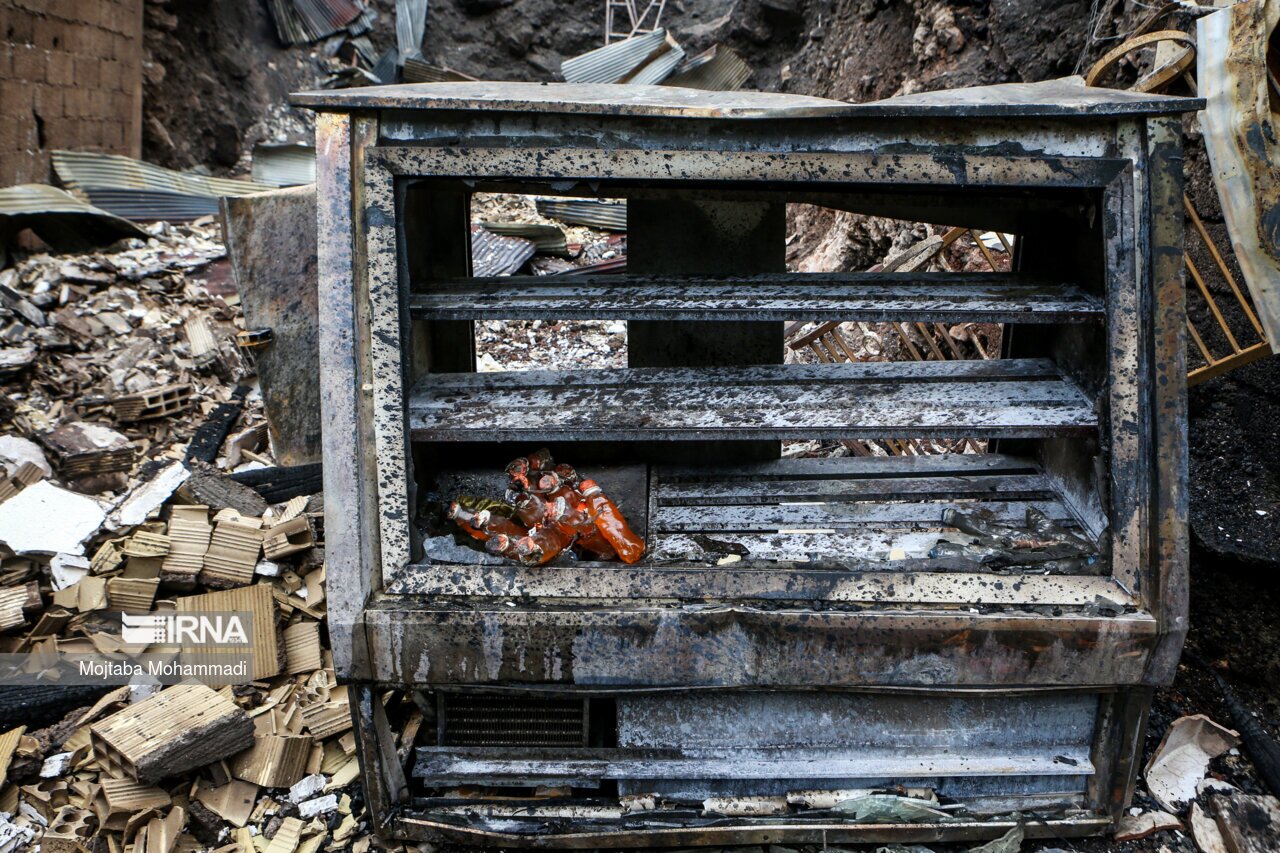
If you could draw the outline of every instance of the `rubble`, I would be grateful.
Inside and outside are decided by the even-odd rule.
[[[1169,812],[1179,813],[1196,795],[1198,783],[1202,780],[1212,759],[1238,745],[1240,741],[1236,732],[1223,728],[1202,714],[1177,719],[1170,726],[1145,769],[1146,782],[1153,799]]]
[[[249,747],[252,743],[253,723],[242,708],[203,684],[178,684],[164,690],[136,705],[131,705],[89,727],[90,737],[96,758],[107,765],[107,769],[143,782],[153,782],[211,762]]]
[[[0,813],[0,837],[58,853],[104,842],[112,850],[185,850],[236,843],[324,850],[369,843],[371,830],[357,798],[358,762],[340,743],[352,726],[345,689],[336,686],[322,623],[325,604],[319,464],[280,468],[267,429],[253,365],[233,343],[244,324],[213,223],[199,220],[187,225],[150,224],[135,238],[86,255],[31,254],[1,273],[0,353],[22,348],[23,373],[0,371],[0,414],[8,413],[0,457],[0,653],[30,650],[126,655],[118,615],[248,613],[253,654],[248,683],[234,688],[136,683],[106,693],[96,707],[82,707],[53,728],[33,733],[22,725],[0,728]],[[214,660],[209,650],[152,644],[146,653],[194,666]],[[285,788],[320,770],[321,785],[296,806],[288,803]],[[277,828],[280,805],[306,808],[309,817]]]

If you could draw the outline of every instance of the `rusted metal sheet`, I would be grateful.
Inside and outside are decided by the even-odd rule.
[[[515,272],[537,251],[534,241],[514,236],[504,236],[480,226],[473,226],[471,230],[471,256],[473,268],[477,276],[505,276]]]
[[[1271,35],[1280,19],[1280,4],[1271,0],[1248,0],[1199,19],[1197,26],[1199,47],[1197,78],[1206,104],[1200,119],[1224,217],[1235,253],[1273,352],[1280,353],[1280,226],[1280,150],[1268,79],[1268,55]]]
[[[410,298],[409,309],[427,319],[592,319],[607,315],[619,320],[828,320],[1055,323],[1101,321],[1103,314],[1101,301],[1068,283],[1032,283],[1014,277],[939,273],[917,273],[909,276],[890,274],[811,274],[800,278],[790,275],[723,277],[613,275],[606,278],[584,277],[568,282],[529,277],[490,281],[478,278],[427,283],[427,292]]]
[[[283,465],[299,465],[321,461],[320,361],[315,186],[308,186],[222,200],[223,230],[244,312],[247,330],[271,329],[271,343],[253,350],[275,457]]]

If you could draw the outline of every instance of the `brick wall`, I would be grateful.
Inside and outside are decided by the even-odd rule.
[[[51,180],[49,153],[55,149],[94,150],[140,157],[141,146],[143,0],[0,0],[0,186]]]

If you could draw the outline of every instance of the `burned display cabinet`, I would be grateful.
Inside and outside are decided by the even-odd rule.
[[[665,87],[458,83],[307,93],[293,100],[317,110],[328,616],[336,669],[350,687],[368,800],[385,835],[491,844],[583,847],[992,838],[1022,820],[1030,837],[1105,832],[1130,797],[1153,688],[1171,681],[1186,629],[1185,437],[1180,118],[1199,103],[1057,83],[946,92],[861,105],[782,95],[702,92]],[[543,446],[601,482],[649,544],[639,564],[562,560],[531,569],[463,547],[440,525],[440,504],[459,492],[501,494],[505,462]],[[626,199],[627,272],[608,276],[470,278],[469,203],[474,192]],[[787,203],[1016,234],[1013,273],[787,273]],[[783,364],[783,321],[1006,323],[1000,360]],[[626,369],[476,372],[476,320],[619,320],[628,322]],[[781,459],[783,440],[979,438],[986,453]],[[909,790],[938,800],[948,819],[892,823],[864,814],[866,791]],[[983,547],[982,525],[1005,524],[1000,546]],[[403,688],[416,702],[383,705],[387,687]]]

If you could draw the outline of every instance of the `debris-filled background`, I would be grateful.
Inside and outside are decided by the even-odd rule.
[[[317,461],[295,446],[299,424],[268,424],[263,400],[308,398],[308,377],[290,377],[266,354],[254,313],[271,310],[238,289],[235,265],[269,253],[262,245],[238,247],[217,200],[311,181],[311,115],[286,106],[289,91],[405,80],[559,80],[573,72],[575,58],[635,29],[628,21],[607,21],[604,0],[433,0],[430,5],[373,0],[0,0],[0,508],[0,652],[119,648],[105,616],[118,609],[190,612],[245,609],[281,629],[277,655],[260,657],[247,687],[0,688],[0,853],[24,850],[234,850],[279,853],[376,849],[361,797],[345,693],[331,674],[325,640],[323,498]],[[1132,821],[1116,838],[1027,843],[1024,850],[1216,850],[1205,798],[1269,793],[1233,732],[1252,719],[1274,737],[1280,713],[1280,364],[1240,330],[1242,305],[1230,282],[1241,282],[1195,117],[1185,119],[1189,257],[1206,281],[1192,292],[1223,306],[1229,331],[1216,330],[1207,301],[1189,302],[1189,315],[1207,340],[1188,359],[1208,369],[1224,336],[1243,357],[1190,390],[1192,629],[1177,683],[1157,694]],[[667,35],[672,79],[862,101],[938,89],[1079,75],[1131,35],[1156,29],[1193,32],[1204,7],[1119,0],[996,0],[966,3],[898,0],[670,0],[659,22]],[[562,208],[494,195],[473,205],[473,252],[484,273],[572,274],[626,264],[625,218],[615,204]],[[789,212],[788,263],[795,270],[862,270],[927,254],[932,269],[1008,269],[1004,235],[953,233],[936,223],[905,223],[798,205]],[[619,323],[489,322],[478,328],[479,369],[625,364],[625,326]],[[814,360],[842,342],[871,357],[986,357],[999,351],[998,326],[901,333],[809,327],[789,329],[789,359]],[[1142,49],[1118,60],[1104,83],[1127,88],[1160,64],[1159,53]],[[812,444],[788,447],[789,455],[935,451],[942,449]],[[149,753],[120,733],[141,720],[163,741],[204,746]],[[396,11],[426,15],[397,36]],[[207,710],[193,734],[184,717],[195,707]],[[143,781],[121,781],[119,765]]]

